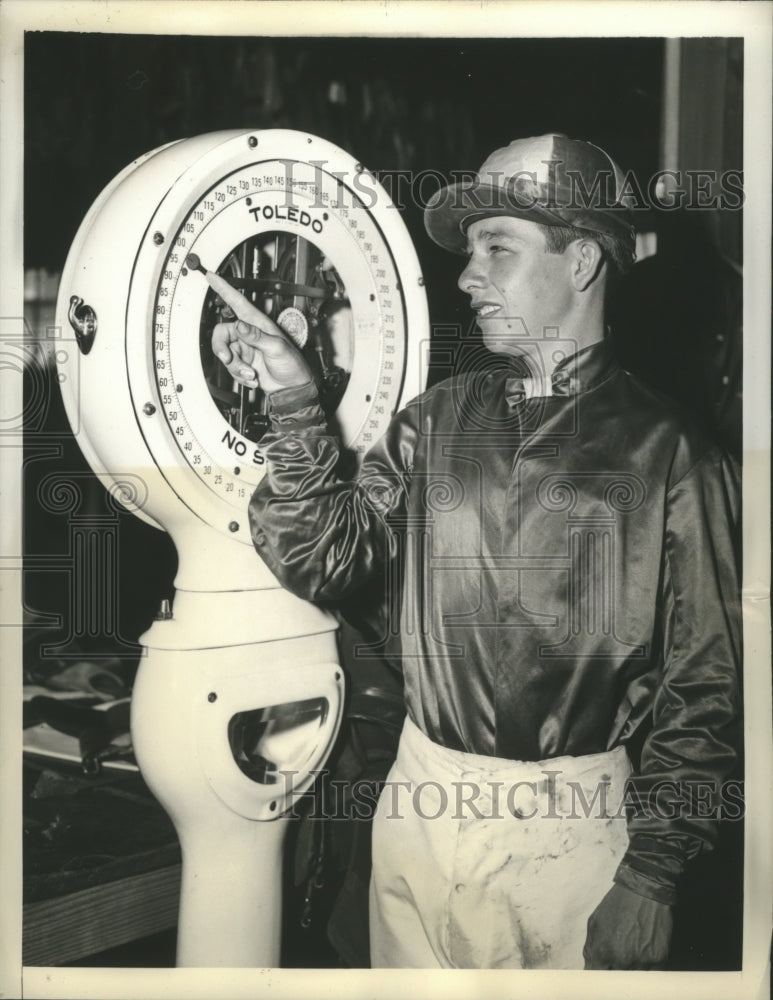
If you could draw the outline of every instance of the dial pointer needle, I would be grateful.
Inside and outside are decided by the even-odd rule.
[[[220,297],[233,311],[237,318],[262,330],[265,325],[265,317],[242,293],[235,288],[225,279],[216,273],[208,270],[202,265],[199,256],[191,252],[186,258],[186,264],[190,269],[200,271],[205,277],[209,284]]]

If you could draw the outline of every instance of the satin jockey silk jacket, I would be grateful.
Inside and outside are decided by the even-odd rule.
[[[737,561],[738,475],[733,462],[704,438],[675,405],[616,365],[606,340],[561,361],[547,395],[531,395],[528,384],[504,368],[459,375],[437,384],[394,415],[384,436],[367,454],[355,482],[338,478],[341,443],[328,431],[313,383],[271,394],[272,429],[262,440],[268,468],[249,505],[254,547],[284,586],[307,600],[333,603],[375,591],[381,595],[380,637],[372,649],[403,671],[407,713],[429,739],[452,749],[522,761],[598,753],[629,742],[645,722],[647,734],[626,798],[630,845],[615,880],[650,898],[673,904],[684,862],[714,842],[721,785],[735,764],[740,735],[739,672],[741,632]]]

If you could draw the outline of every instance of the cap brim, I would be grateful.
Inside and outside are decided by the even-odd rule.
[[[429,201],[424,212],[424,222],[427,233],[435,243],[452,252],[465,254],[467,241],[466,229],[472,222],[488,217],[513,216],[544,224],[558,224],[554,214],[531,202],[522,205],[516,201],[515,197],[498,186],[467,182],[443,187]]]
[[[441,247],[457,254],[465,254],[467,242],[466,229],[474,221],[488,217],[511,216],[550,226],[570,225],[591,232],[604,233],[622,240],[632,248],[635,244],[635,231],[627,210],[620,206],[604,212],[575,209],[553,210],[537,203],[533,196],[499,186],[473,182],[465,182],[440,189],[429,201],[424,212],[425,228],[431,239]]]

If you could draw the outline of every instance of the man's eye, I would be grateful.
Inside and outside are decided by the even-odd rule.
[[[490,245],[489,250],[490,253],[495,254],[499,253],[506,252],[508,248],[500,245],[492,244],[494,245]]]

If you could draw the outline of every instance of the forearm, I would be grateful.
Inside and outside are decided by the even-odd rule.
[[[630,845],[615,880],[632,890],[660,902],[673,903],[683,867],[689,859],[715,843],[725,798],[725,784],[736,763],[741,736],[739,677],[740,641],[740,599],[735,561],[734,498],[728,491],[721,461],[708,459],[697,464],[669,494],[661,603],[664,629],[664,664],[655,697],[652,729],[642,749],[640,772],[631,779],[627,797]]]
[[[339,479],[336,472],[341,456],[341,443],[328,430],[312,384],[272,395],[271,402],[272,431],[261,441],[267,462],[265,476],[253,494],[249,510],[253,541],[259,554],[285,587],[307,600],[339,601],[351,593],[386,565],[392,536],[385,520],[391,509],[375,502],[369,484],[378,470],[399,480],[401,476],[384,447],[367,458],[360,479],[350,482]]]

